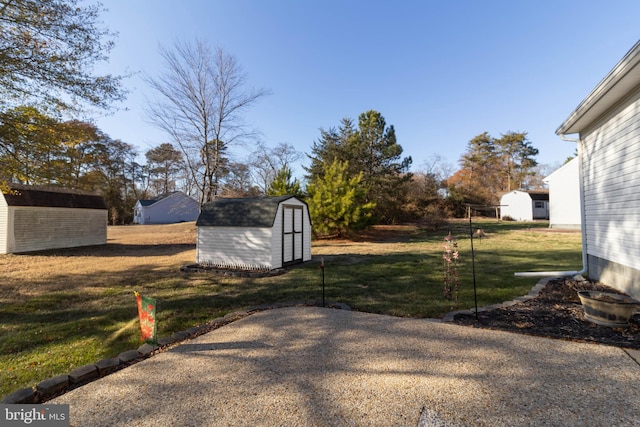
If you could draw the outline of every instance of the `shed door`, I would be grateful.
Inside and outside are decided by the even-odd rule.
[[[283,264],[299,262],[303,261],[303,210],[302,206],[283,206]]]
[[[533,219],[549,219],[549,213],[548,202],[546,201],[533,201]]]

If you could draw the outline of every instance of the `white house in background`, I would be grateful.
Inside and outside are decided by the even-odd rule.
[[[583,218],[582,231],[584,267],[590,279],[598,280],[636,297],[640,296],[640,47],[639,41],[604,78],[557,129],[556,133],[567,140],[566,135],[572,135],[572,139],[578,146]]]
[[[154,199],[146,200],[138,200],[134,208],[134,223],[141,224],[165,224],[194,221],[196,220],[199,214],[199,204],[196,200],[182,192],[178,191],[159,196]]]
[[[546,177],[543,181],[548,185],[549,193],[549,212],[550,228],[576,229],[580,229],[581,223],[580,187],[579,178],[579,163],[577,158],[574,158]]]
[[[52,249],[107,244],[107,205],[102,197],[93,194],[54,188],[29,186],[10,183],[8,193],[0,192],[0,254],[19,253]]]
[[[500,215],[501,219],[509,218],[516,221],[532,221],[538,219],[549,219],[549,192],[546,190],[535,190],[529,191],[515,190],[504,194],[501,198],[500,203]]]
[[[201,265],[222,268],[249,270],[272,270],[288,265],[307,261],[311,259],[311,223],[307,204],[292,196],[239,198],[218,199],[204,205],[196,223],[197,235],[196,262]]]

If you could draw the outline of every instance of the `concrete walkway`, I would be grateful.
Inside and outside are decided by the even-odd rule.
[[[406,319],[351,311],[310,307],[292,307],[258,312],[56,398],[49,403],[69,403],[71,426],[481,426],[640,426],[640,365],[624,350],[613,347],[539,338],[504,332],[478,329],[419,319]]]

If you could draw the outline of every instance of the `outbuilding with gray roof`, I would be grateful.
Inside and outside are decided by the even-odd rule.
[[[30,186],[10,183],[6,189],[0,193],[0,254],[19,253],[62,248],[107,244],[107,205],[102,197],[94,194],[58,188]]]
[[[238,198],[223,198],[204,204],[196,223],[197,229],[197,241],[196,262],[202,266],[247,270],[272,270],[288,265],[307,261],[311,259],[311,224],[307,204],[293,196]]]

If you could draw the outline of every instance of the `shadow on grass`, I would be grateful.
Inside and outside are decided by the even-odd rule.
[[[128,244],[108,243],[104,245],[98,245],[69,248],[54,249],[24,253],[17,253],[12,255],[28,258],[32,256],[71,257],[82,257],[86,256],[101,257],[131,257],[154,256],[169,256],[196,249],[196,244],[151,244],[147,245],[141,244]]]

